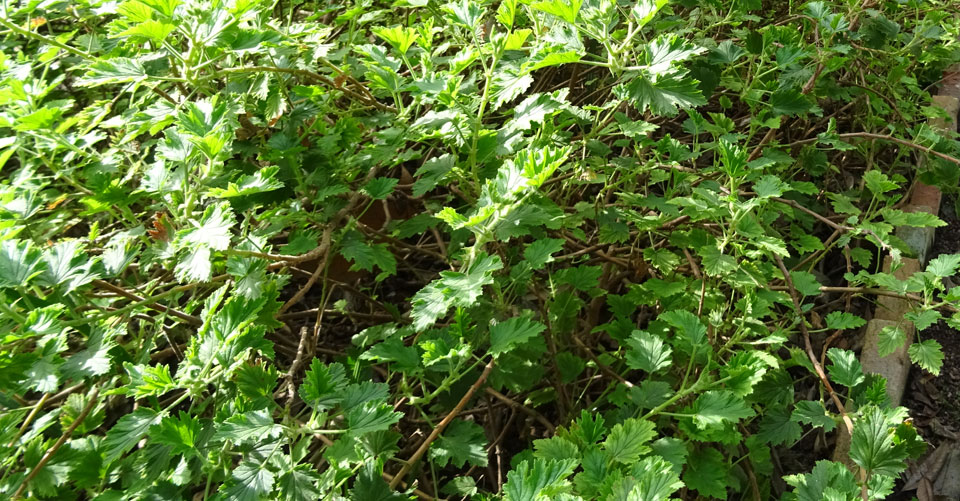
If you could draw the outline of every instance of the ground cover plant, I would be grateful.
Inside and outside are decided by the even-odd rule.
[[[905,197],[920,180],[955,192],[960,182],[960,142],[926,123],[943,113],[930,102],[944,68],[960,60],[960,21],[951,1],[516,0],[480,1],[83,0],[3,2],[0,109],[0,492],[14,499],[605,499],[884,499],[924,445],[903,409],[890,406],[882,378],[861,371],[855,337],[878,295],[906,296],[916,304],[908,319],[921,328],[942,319],[957,327],[960,292],[942,284],[960,268],[960,255],[940,256],[905,282],[881,271],[882,261],[912,254],[893,228],[942,226],[936,215],[902,211]],[[943,358],[937,341],[920,338],[906,348],[913,363],[936,374]],[[852,433],[849,467],[829,460],[831,443],[842,432]],[[907,342],[903,329],[884,330],[881,351],[891,353]]]

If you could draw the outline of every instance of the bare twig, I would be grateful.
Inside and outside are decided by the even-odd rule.
[[[167,314],[182,320],[192,325],[202,325],[202,320],[192,315],[187,314],[176,309],[157,304],[144,304],[145,307]],[[96,279],[91,282],[98,287],[108,290],[126,298],[138,302],[144,302],[145,298],[130,292],[123,288],[114,285],[108,282],[98,279]]]
[[[68,439],[76,428],[82,423],[98,402],[99,388],[95,388],[91,396],[89,401],[71,425],[64,431],[62,435],[52,447],[48,450],[37,464],[26,477],[12,497],[13,500],[21,499],[23,493],[26,489],[28,485],[58,450]]]
[[[430,445],[467,404],[474,394],[485,382],[493,368],[496,360],[492,357],[477,380],[468,390],[457,404],[437,425],[413,454],[406,462],[398,473],[390,482],[391,489],[396,489],[400,483],[413,467],[426,452]]]
[[[787,287],[791,297],[794,311],[798,318],[801,332],[804,338],[805,350],[807,355],[822,383],[829,394],[841,415],[848,432],[852,434],[853,428],[853,422],[847,414],[844,406],[839,397],[833,389],[825,372],[822,366],[814,353],[810,339],[809,332],[806,326],[806,320],[802,311],[798,294],[788,270],[779,256],[774,253],[774,256],[787,284]]]

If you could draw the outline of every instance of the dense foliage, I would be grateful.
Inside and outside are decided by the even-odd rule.
[[[880,271],[884,258],[911,254],[893,228],[943,225],[935,215],[900,210],[917,180],[956,190],[960,176],[960,141],[930,128],[931,96],[945,67],[960,60],[960,23],[948,0],[643,0],[347,1],[177,0],[41,0],[3,2],[0,110],[0,493],[42,499],[392,499],[421,498],[655,500],[677,498],[883,499],[922,443],[903,409],[889,406],[882,378],[862,372],[853,339],[877,294],[908,296],[917,303],[908,319],[921,328],[953,314],[960,295],[941,283],[960,268],[960,256],[940,257],[905,282]],[[911,360],[936,373],[943,359],[936,341],[919,338],[908,347]],[[823,459],[835,434],[852,428],[851,467]],[[902,328],[885,329],[880,351],[892,353],[907,341]]]

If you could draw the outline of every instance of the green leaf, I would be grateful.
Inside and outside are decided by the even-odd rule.
[[[175,25],[151,19],[138,24],[118,34],[118,36],[138,37],[152,41],[157,43],[161,43],[172,32],[176,29]]]
[[[641,113],[649,110],[658,115],[675,116],[678,112],[678,108],[687,109],[707,104],[698,86],[699,81],[681,72],[675,72],[661,75],[655,80],[644,74],[633,77],[627,85],[621,84],[614,88],[615,95],[621,99],[630,101]]]
[[[330,409],[342,401],[342,392],[346,385],[345,371],[343,365],[337,363],[326,365],[319,358],[314,358],[311,363],[310,369],[306,371],[303,382],[299,388],[299,394],[305,403],[318,412]]]
[[[522,73],[515,69],[506,68],[495,73],[492,84],[494,89],[493,94],[493,102],[491,108],[491,112],[499,109],[502,105],[515,99],[523,93],[533,82],[533,77],[527,73]]]
[[[928,339],[921,342],[913,343],[908,349],[908,353],[911,361],[935,376],[939,374],[944,358],[941,345],[935,340]]]
[[[422,196],[429,191],[433,190],[438,184],[454,167],[455,159],[451,154],[447,153],[438,157],[434,157],[428,160],[416,171],[415,175],[417,178],[412,187],[412,192],[413,196],[418,197]]]
[[[192,221],[193,227],[179,232],[178,235],[188,247],[199,246],[205,246],[212,250],[222,251],[229,247],[232,235],[231,230],[236,223],[234,215],[227,203],[220,203],[206,207],[199,221]]]
[[[860,490],[852,473],[843,463],[822,460],[817,462],[811,473],[785,476],[784,480],[795,488],[795,494],[798,501],[846,501],[860,498]]]
[[[524,250],[524,258],[533,270],[542,269],[545,264],[554,261],[552,255],[563,250],[564,240],[550,238],[552,239],[540,239],[536,240],[527,246]]]
[[[633,466],[633,476],[623,478],[613,486],[613,493],[605,499],[609,501],[632,501],[636,500],[651,501],[665,501],[672,494],[685,485],[680,481],[678,473],[673,469],[670,463],[659,457],[645,457]]]
[[[862,366],[852,351],[835,348],[830,348],[827,353],[832,363],[828,367],[830,378],[834,381],[838,383],[851,388],[864,381],[865,377],[862,370]]]
[[[885,357],[893,353],[900,348],[902,348],[906,342],[907,336],[904,330],[896,326],[887,325],[882,328],[878,334],[877,349],[880,357]]]
[[[379,402],[371,401],[351,408],[347,413],[348,428],[352,434],[357,435],[389,429],[391,426],[399,421],[403,414],[398,412],[394,412],[391,406]]]
[[[404,27],[400,25],[396,25],[390,28],[378,27],[373,29],[373,33],[387,42],[402,55],[405,55],[420,35],[415,28]]]
[[[222,490],[226,499],[244,501],[257,501],[272,491],[276,476],[265,466],[264,462],[243,461],[233,470],[230,478]]]
[[[503,487],[504,501],[536,501],[543,496],[549,499],[554,494],[561,492],[570,483],[565,479],[572,474],[577,465],[577,460],[551,460],[536,459],[522,462],[507,474],[507,482]]]
[[[639,457],[650,452],[650,448],[647,444],[656,435],[653,422],[634,418],[630,418],[623,422],[614,426],[606,439],[602,444],[603,448],[610,460],[625,464],[630,464],[637,461]]]
[[[713,245],[707,245],[702,247],[698,251],[702,258],[702,262],[704,267],[704,272],[710,275],[719,276],[727,274],[737,269],[737,260],[732,256],[724,254]]]
[[[205,246],[194,247],[182,255],[177,264],[174,271],[177,279],[183,282],[204,282],[210,278],[212,270],[212,266],[210,261],[211,255],[211,251],[209,247]]]
[[[308,465],[301,464],[283,474],[278,481],[278,488],[283,494],[284,501],[315,501],[322,498],[324,494],[318,486],[322,478]]]
[[[761,440],[774,446],[779,445],[784,445],[791,446],[801,437],[802,431],[800,426],[791,416],[790,411],[784,408],[770,409],[763,417],[759,425],[759,430],[756,436]]]
[[[341,244],[341,255],[348,260],[354,262],[349,271],[364,270],[372,273],[376,265],[387,277],[396,273],[396,260],[386,243],[372,244],[368,243],[358,231],[350,230],[343,236]]]
[[[752,417],[755,413],[743,400],[730,391],[722,390],[713,390],[702,393],[692,405],[693,421],[700,430],[727,422],[736,422],[741,419]]]
[[[373,200],[381,200],[387,198],[398,183],[400,179],[392,178],[379,177],[370,180],[362,189],[362,192]]]
[[[436,466],[441,467],[451,464],[458,468],[462,468],[468,462],[472,465],[480,467],[487,467],[488,459],[486,450],[487,440],[482,427],[473,422],[460,419],[451,422],[437,440],[431,446],[429,455],[432,460],[436,462]]]
[[[664,343],[660,337],[645,331],[634,330],[627,342],[629,348],[625,356],[625,361],[630,368],[642,370],[648,373],[654,373],[672,364],[672,349]]]
[[[164,416],[147,407],[140,407],[132,412],[121,417],[107,433],[103,441],[101,449],[105,464],[110,464],[136,445],[144,435],[146,435],[151,427],[160,423]]]
[[[538,458],[550,460],[556,460],[579,459],[580,454],[577,445],[569,440],[558,436],[555,436],[550,438],[534,440],[534,456]]]
[[[413,319],[413,326],[417,331],[421,331],[433,324],[439,317],[445,314],[452,306],[470,307],[482,293],[482,287],[493,282],[493,272],[502,268],[502,262],[498,256],[489,256],[481,252],[474,263],[466,273],[450,271],[441,272],[441,278],[433,281],[418,292],[411,301],[413,308],[411,315]]]
[[[932,309],[928,309],[917,312],[914,311],[906,313],[904,317],[907,321],[912,322],[918,331],[922,331],[939,321],[943,317],[939,311]]]
[[[930,260],[925,271],[932,274],[937,277],[941,278],[952,277],[960,266],[960,254],[940,254],[937,258]]]
[[[228,440],[235,442],[245,442],[250,441],[257,442],[267,439],[278,438],[282,432],[282,427],[276,424],[269,410],[263,409],[248,412],[230,417],[218,426],[214,439],[223,441]]]
[[[697,491],[700,495],[720,499],[727,499],[727,474],[729,468],[722,454],[715,449],[707,447],[697,450],[688,457],[687,466],[682,478],[686,486]]]
[[[776,91],[771,95],[770,104],[775,115],[785,115],[792,116],[801,114],[810,110],[812,105],[808,98],[795,89],[781,89]]]
[[[201,431],[201,424],[199,419],[181,410],[179,415],[165,418],[150,430],[150,436],[152,441],[158,444],[171,447],[173,453],[184,455],[197,455],[197,441]]]
[[[119,57],[108,59],[99,59],[89,66],[89,70],[85,74],[79,81],[80,85],[92,87],[101,85],[122,83],[139,82],[147,79],[148,75],[142,63],[135,59]]]
[[[803,400],[796,403],[791,418],[800,423],[809,424],[815,427],[823,427],[825,432],[831,432],[836,426],[836,421],[828,415],[822,402],[818,401]]]
[[[261,169],[253,175],[244,175],[238,181],[229,183],[227,188],[212,188],[206,193],[210,196],[216,198],[231,198],[252,195],[272,191],[283,188],[284,184],[275,178],[279,170],[279,166],[269,166]]]
[[[642,27],[652,20],[653,18],[660,9],[670,1],[668,0],[638,0],[633,6],[631,10],[631,14],[638,27]]]
[[[779,197],[783,194],[784,185],[777,176],[770,175],[765,175],[754,183],[754,191],[759,198]]]
[[[11,239],[0,242],[0,288],[9,287],[19,287],[27,285],[30,280],[40,274],[43,270],[40,265],[41,257],[41,252],[33,247],[32,241]]]
[[[694,346],[702,344],[706,342],[707,327],[692,313],[684,310],[673,310],[667,312],[661,313],[658,318],[675,328],[679,329],[681,334],[689,340]]]
[[[870,407],[863,410],[860,418],[855,424],[851,438],[850,453],[851,460],[869,473],[867,474],[896,476],[906,469],[905,459],[909,456],[903,444],[896,444],[894,440],[896,422],[889,421],[884,411],[876,407]]]
[[[558,17],[571,24],[575,23],[579,11],[584,0],[547,0],[533,3],[530,5],[533,9],[548,13]]]
[[[490,348],[489,353],[495,357],[501,354],[509,351],[516,346],[522,344],[531,338],[538,335],[546,329],[544,325],[525,316],[518,316],[496,324],[490,327]]]
[[[820,294],[820,289],[821,285],[814,274],[802,271],[791,271],[790,274],[793,284],[797,291],[804,296],[815,296]]]
[[[827,329],[852,329],[861,327],[866,324],[866,321],[860,317],[850,313],[839,311],[830,312],[825,318]]]
[[[863,179],[866,186],[876,197],[890,191],[899,188],[898,184],[890,180],[888,176],[875,169],[867,171],[863,176]]]
[[[682,38],[674,34],[669,35],[661,35],[647,45],[645,52],[647,59],[647,71],[654,75],[661,75],[670,73],[675,65],[688,59],[692,56],[703,52],[705,48],[692,46]]]

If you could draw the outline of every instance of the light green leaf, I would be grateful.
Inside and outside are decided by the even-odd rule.
[[[230,417],[218,426],[214,439],[222,441],[229,440],[235,442],[246,442],[251,441],[256,443],[266,439],[276,439],[282,432],[282,427],[276,424],[269,410],[263,409],[248,412]]]
[[[892,326],[888,325],[883,327],[878,334],[877,349],[880,357],[885,357],[893,353],[898,349],[903,347],[906,342],[907,337],[905,332],[900,328],[896,326]]]
[[[344,367],[338,363],[326,365],[318,358],[314,358],[311,363],[310,369],[306,371],[303,382],[299,388],[299,393],[304,402],[316,411],[321,412],[337,405],[342,399],[342,392],[346,385],[346,380]]]
[[[514,347],[523,343],[544,331],[546,327],[542,324],[532,320],[525,316],[518,316],[496,324],[490,327],[490,348],[489,353],[495,357],[501,354],[509,351]]]
[[[507,482],[503,487],[504,501],[536,501],[547,492],[557,492],[570,483],[565,479],[572,474],[578,463],[574,460],[545,460],[539,459],[523,461],[507,474]]]
[[[852,329],[861,327],[867,323],[863,318],[850,313],[839,311],[835,311],[828,314],[825,318],[827,329]]]
[[[656,14],[661,8],[669,2],[669,0],[639,0],[634,5],[631,11],[634,21],[639,27],[645,26]]]
[[[40,251],[33,247],[32,241],[12,239],[0,242],[0,288],[26,286],[30,280],[40,274],[43,270],[40,264],[42,256]]]
[[[284,184],[275,178],[279,170],[279,166],[269,166],[261,169],[253,175],[244,175],[236,182],[230,182],[227,188],[211,188],[206,194],[215,198],[230,198],[250,195],[267,192],[283,188]]]
[[[147,407],[139,407],[131,413],[123,416],[117,422],[107,433],[103,441],[101,450],[103,454],[104,463],[110,464],[136,445],[152,426],[160,423],[164,416]]]
[[[623,422],[614,426],[602,446],[610,460],[625,464],[630,464],[638,460],[640,456],[647,454],[651,450],[647,443],[656,435],[653,422],[634,418],[630,418]]]
[[[823,427],[825,432],[831,432],[836,426],[836,421],[828,415],[822,402],[818,401],[803,400],[796,403],[791,418],[800,423],[809,424],[815,427]]]
[[[203,282],[210,278],[212,269],[210,260],[211,254],[210,248],[206,246],[200,246],[192,248],[182,255],[175,268],[175,274],[178,280],[182,282]]]
[[[939,375],[944,358],[941,345],[935,340],[928,339],[921,342],[913,343],[908,349],[909,356],[912,362],[934,375]]]
[[[831,379],[838,383],[851,388],[857,385],[865,379],[861,365],[852,351],[835,348],[830,348],[827,353],[832,363],[828,368]]]
[[[348,428],[352,434],[357,435],[389,429],[391,426],[399,421],[403,414],[398,412],[394,412],[391,406],[379,402],[371,401],[354,407],[347,411],[347,418]]]
[[[678,108],[686,109],[707,104],[698,86],[698,81],[683,72],[674,71],[660,76],[655,81],[645,74],[638,75],[630,80],[628,84],[621,84],[614,88],[614,92],[619,98],[630,101],[638,111],[643,112],[650,110],[656,115],[675,116],[678,112]]]
[[[950,277],[954,275],[960,265],[960,254],[940,254],[937,258],[930,260],[925,271],[932,274],[937,277],[941,278]]]
[[[850,458],[869,474],[897,476],[907,467],[905,461],[908,455],[903,444],[895,444],[894,437],[895,422],[890,422],[882,409],[871,407],[862,411],[862,416],[855,424],[851,438],[850,453]]]
[[[741,419],[752,417],[755,413],[741,398],[736,396],[733,392],[724,390],[713,390],[702,393],[693,404],[691,408],[694,422],[698,428],[702,429],[728,422],[735,422]]]
[[[661,313],[658,318],[675,328],[679,329],[681,334],[685,337],[694,345],[699,345],[704,343],[706,340],[707,327],[692,313],[684,310],[674,310]]]
[[[275,481],[275,476],[266,466],[265,462],[244,461],[232,471],[231,478],[224,486],[223,492],[226,499],[241,501],[258,501],[271,492]]]
[[[670,366],[672,362],[672,349],[659,337],[646,331],[634,330],[627,342],[629,348],[625,356],[625,361],[630,368],[642,370],[648,373],[653,373]]]
[[[533,9],[548,13],[558,17],[571,24],[575,23],[579,11],[584,0],[549,0],[545,1],[536,2],[530,5]]]
[[[790,274],[794,286],[798,292],[805,296],[812,296],[819,295],[821,285],[814,274],[803,271],[791,271]]]
[[[135,59],[119,57],[108,59],[99,59],[89,66],[89,70],[79,81],[80,85],[91,87],[102,85],[145,81],[149,77],[142,63]]]
[[[207,207],[199,221],[193,221],[193,228],[182,230],[178,235],[188,247],[199,246],[205,246],[212,250],[224,250],[230,246],[231,234],[231,229],[236,223],[234,215],[228,203],[222,202]]]

